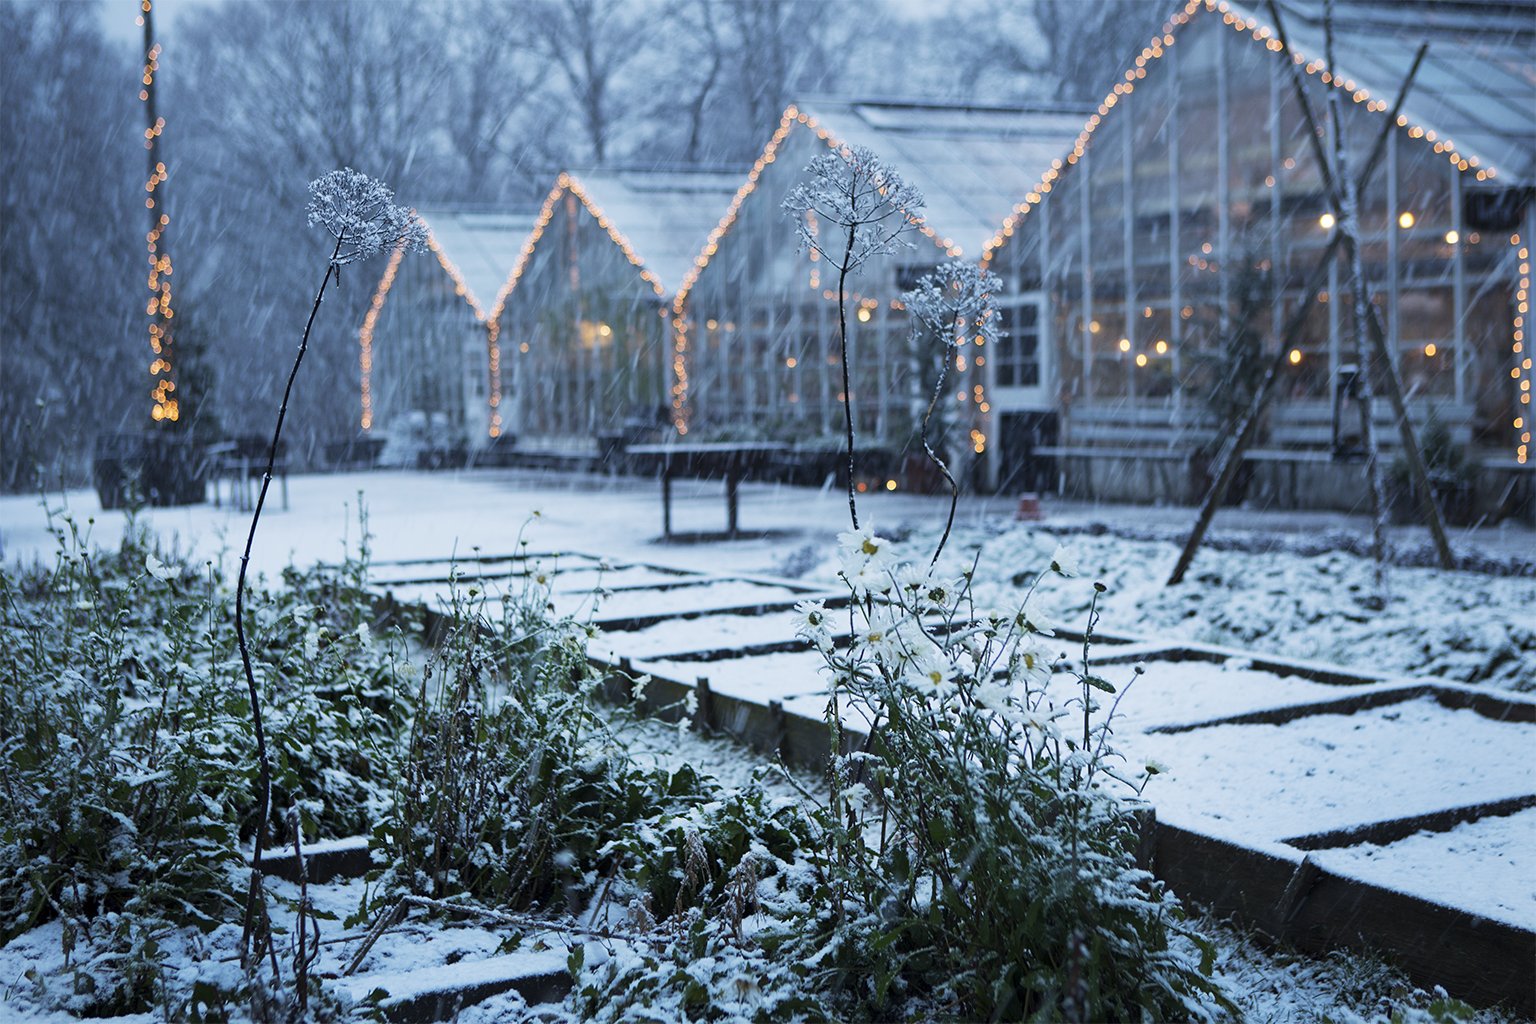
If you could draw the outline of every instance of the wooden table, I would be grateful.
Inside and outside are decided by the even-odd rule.
[[[790,449],[788,444],[771,442],[709,443],[634,445],[625,451],[637,467],[657,467],[662,482],[663,536],[672,539],[671,484],[675,476],[707,478],[723,476],[726,482],[727,538],[738,537],[738,483],[752,471]]]

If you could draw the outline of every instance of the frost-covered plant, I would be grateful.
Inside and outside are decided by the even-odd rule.
[[[609,847],[617,880],[609,902],[619,904],[628,898],[625,925],[638,931],[629,948],[591,965],[575,950],[570,967],[576,983],[565,1007],[578,1020],[811,1021],[828,1019],[829,1010],[794,949],[812,876],[813,850],[822,839],[823,829],[796,798],[769,795],[761,771],[748,786],[727,791],[686,771],[686,779],[704,798],[674,804],[655,817],[626,829]]]
[[[184,582],[173,558],[131,531],[118,553],[92,552],[67,519],[54,569],[17,575],[0,566],[0,945],[41,923],[55,920],[74,977],[53,1004],[86,1013],[130,1012],[152,1004],[158,973],[157,940],[178,925],[211,930],[237,905],[238,817],[229,794],[245,790],[247,778],[225,751],[243,719],[238,695],[206,685],[207,618],[196,581]]]
[[[261,862],[271,808],[272,769],[261,711],[261,697],[254,672],[245,629],[245,590],[251,552],[271,479],[293,385],[305,354],[312,328],[328,286],[343,265],[377,255],[386,248],[418,248],[425,243],[425,226],[411,211],[393,204],[393,192],[381,182],[348,168],[331,172],[310,183],[309,224],[322,226],[335,239],[284,389],[236,583],[236,637],[248,691],[257,758],[257,823],[251,880],[242,935],[242,958],[249,962],[250,940],[266,918]]]
[[[425,226],[409,209],[395,205],[393,191],[382,182],[350,168],[332,171],[310,183],[307,213],[309,226],[321,226],[338,242],[329,261],[329,269],[372,257],[401,246],[414,247],[425,244]]]
[[[391,866],[376,875],[373,907],[407,894],[434,897],[468,897],[502,910],[578,908],[586,903],[621,853],[612,845],[637,823],[684,810],[710,793],[691,771],[643,771],[633,762],[596,707],[596,691],[603,681],[587,659],[588,627],[550,613],[553,575],[531,569],[516,576],[495,618],[485,615],[488,598],[475,587],[468,593],[456,590],[445,621],[445,633],[419,684],[408,740],[399,760],[396,798],[373,832],[373,846],[383,851]]]
[[[571,965],[576,984],[565,1005],[571,1018],[593,1024],[619,1024],[634,1021],[698,1021],[763,1024],[780,1021],[807,1024],[838,1019],[807,978],[807,972],[771,944],[738,941],[714,922],[705,911],[693,908],[679,918],[662,944],[637,943],[590,967],[578,951]]]
[[[55,930],[52,957],[66,956],[56,971],[39,970],[31,1003],[83,1013],[142,1012],[153,1007],[178,1020],[191,994],[165,966],[174,949],[202,948],[238,919],[247,861],[241,845],[255,830],[253,771],[241,755],[252,743],[249,709],[234,660],[232,593],[213,565],[192,572],[181,555],[160,547],[130,524],[117,551],[94,550],[75,521],[58,519],[55,565],[16,571],[0,565],[0,944],[27,941],[46,954],[47,931],[21,937],[41,924]],[[380,750],[391,744],[401,721],[392,689],[400,642],[390,635],[364,649],[351,629],[369,613],[354,587],[364,569],[352,559],[340,569],[293,573],[280,593],[252,592],[252,645],[280,667],[266,679],[261,698],[276,710],[284,744],[277,749],[274,803],[283,818],[301,808],[306,829],[333,836],[357,830],[359,810],[380,805],[390,789],[380,781]],[[306,662],[299,653],[306,631],[325,629],[320,658]]]
[[[947,464],[933,449],[929,436],[930,424],[941,397],[949,366],[954,360],[957,347],[973,337],[978,345],[996,341],[998,318],[993,297],[1001,291],[1001,280],[994,274],[966,261],[954,260],[943,264],[933,272],[922,277],[914,289],[904,294],[903,300],[912,320],[912,345],[914,354],[921,352],[924,337],[936,338],[941,345],[939,374],[925,408],[920,406],[914,413],[921,416],[920,436],[926,455],[940,470],[951,488],[951,503],[945,527],[930,564],[936,564],[948,540],[958,503],[959,487]],[[921,373],[913,373],[913,387],[920,387]]]
[[[839,338],[849,470],[848,497],[853,529],[859,528],[855,494],[855,443],[853,409],[854,397],[850,382],[846,279],[873,258],[895,252],[899,246],[907,245],[904,234],[921,219],[919,211],[925,201],[922,194],[868,148],[844,146],[813,159],[805,170],[808,179],[793,187],[781,207],[795,219],[801,243],[838,269]],[[823,224],[831,237],[821,236]]]
[[[826,884],[815,901],[802,952],[844,1003],[884,1016],[901,1000],[918,998],[945,1012],[978,1019],[1210,1019],[1226,999],[1211,975],[1212,947],[1184,927],[1177,900],[1134,862],[1137,828],[1132,802],[1156,767],[1127,767],[1110,745],[1110,709],[1100,707],[1117,689],[1091,666],[1090,651],[1097,615],[1091,608],[1080,660],[1071,664],[1052,647],[1054,630],[1033,585],[1018,608],[978,609],[970,596],[971,573],[953,579],[910,564],[890,542],[866,529],[842,536],[843,576],[852,596],[852,642],[835,642],[828,611],[814,602],[800,608],[800,635],[823,654],[834,705],[865,717],[871,731],[863,749],[845,755],[834,731],[827,827]],[[1068,575],[1071,562],[1063,552],[1047,572]]]

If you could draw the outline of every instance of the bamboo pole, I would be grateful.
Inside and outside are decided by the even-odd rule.
[[[1167,585],[1172,586],[1182,581],[1214,517],[1242,464],[1244,454],[1252,441],[1286,363],[1287,353],[1294,343],[1328,274],[1328,270],[1342,242],[1342,234],[1334,233],[1308,279],[1297,308],[1287,322],[1284,335],[1242,421],[1224,446],[1218,458],[1213,480]],[[1399,90],[1396,101],[1384,119],[1374,147],[1359,174],[1357,187],[1362,188],[1369,182],[1385,149],[1387,137],[1395,127],[1397,116],[1417,74],[1425,50],[1422,46]],[[1236,328],[1240,332],[1246,329],[1246,319]],[[1288,46],[1282,53],[1289,54]]]

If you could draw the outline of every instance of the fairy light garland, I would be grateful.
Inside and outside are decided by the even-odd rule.
[[[389,292],[394,285],[404,254],[403,248],[395,248],[372,298],[359,333],[359,365],[361,373],[361,408],[360,427],[365,432],[371,430],[374,420],[371,381],[373,363],[372,348],[377,321]],[[428,225],[426,244],[454,285],[455,295],[464,300],[479,323],[486,326],[488,337],[488,369],[491,413],[490,436],[499,436],[500,420],[497,410],[500,400],[499,352],[496,343],[496,334],[483,308],[469,287],[460,270],[447,255]]]
[[[179,401],[175,394],[177,386],[174,373],[172,345],[172,322],[174,315],[170,277],[173,271],[170,256],[163,242],[169,221],[160,187],[168,178],[167,166],[158,159],[159,143],[166,122],[155,114],[153,86],[162,49],[153,39],[152,0],[141,0],[136,25],[144,29],[145,53],[139,98],[146,106],[148,126],[144,132],[144,145],[149,154],[145,206],[150,216],[150,229],[146,235],[147,260],[149,267],[147,286],[151,296],[146,305],[150,346],[155,357],[149,365],[149,373],[153,379],[151,417],[155,422],[176,422],[179,418]]]
[[[360,427],[365,432],[371,430],[373,422],[373,410],[371,380],[373,363],[372,344],[375,327],[388,293],[393,284],[404,256],[404,246],[397,246],[392,252],[384,274],[372,298],[359,333],[359,362],[361,377],[361,410]]]
[[[1516,460],[1518,464],[1526,465],[1531,440],[1530,419],[1532,359],[1525,352],[1525,331],[1529,308],[1531,279],[1529,246],[1519,234],[1513,234],[1510,239],[1512,245],[1517,247],[1519,277],[1512,333],[1512,358],[1511,377],[1516,383],[1519,407],[1512,425],[1517,433]]]
[[[1175,44],[1178,32],[1202,11],[1221,14],[1223,24],[1278,54],[1285,50],[1273,28],[1235,11],[1226,0],[1188,0],[1183,9],[1175,13],[1137,56],[1084,125],[1064,161],[1057,158],[986,244],[979,262],[983,269],[989,268],[998,250],[1018,232],[1021,221],[1052,191],[1066,166],[1075,165],[1083,156],[1092,137],[1112,109],[1146,77],[1147,68]],[[1410,138],[1431,145],[1435,154],[1444,156],[1458,171],[1473,173],[1479,183],[1497,178],[1498,169],[1458,150],[1452,139],[1433,128],[1412,121],[1400,111],[1394,122]],[[1309,75],[1346,93],[1351,101],[1373,112],[1387,113],[1391,106],[1349,77],[1332,75],[1323,60],[1312,58],[1292,45],[1290,58]],[[1529,359],[1517,358],[1510,374],[1521,382],[1520,405],[1529,407]],[[1516,460],[1525,464],[1529,442],[1529,413],[1525,411],[1515,421],[1520,438]],[[1514,331],[1516,356],[1522,352],[1527,298],[1519,298]],[[1522,248],[1520,294],[1529,296],[1528,258]],[[1216,270],[1214,262],[1190,256],[1191,265],[1201,270]],[[1511,240],[1518,245],[1518,235]]]

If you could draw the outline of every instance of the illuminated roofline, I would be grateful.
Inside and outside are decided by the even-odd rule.
[[[1051,189],[1065,167],[1076,164],[1085,152],[1092,135],[1121,97],[1133,93],[1136,81],[1145,78],[1147,66],[1162,57],[1177,40],[1180,30],[1202,11],[1221,14],[1225,25],[1276,54],[1284,50],[1273,28],[1255,18],[1235,13],[1227,0],[1189,0],[1161,28],[1098,106],[1096,112],[1090,115],[1065,159],[1053,159],[1050,168],[1007,218],[986,245],[979,262],[983,268],[989,267],[996,251],[1003,247],[1026,215]],[[1499,173],[1493,166],[1481,166],[1480,158],[1459,153],[1450,139],[1442,138],[1435,130],[1411,121],[1400,112],[1395,123],[1413,139],[1423,139],[1461,171],[1475,171],[1477,182],[1495,179]],[[1390,105],[1347,77],[1341,80],[1330,74],[1321,60],[1311,59],[1293,47],[1289,50],[1295,63],[1322,82],[1344,90],[1354,102],[1374,112],[1386,113]]]

